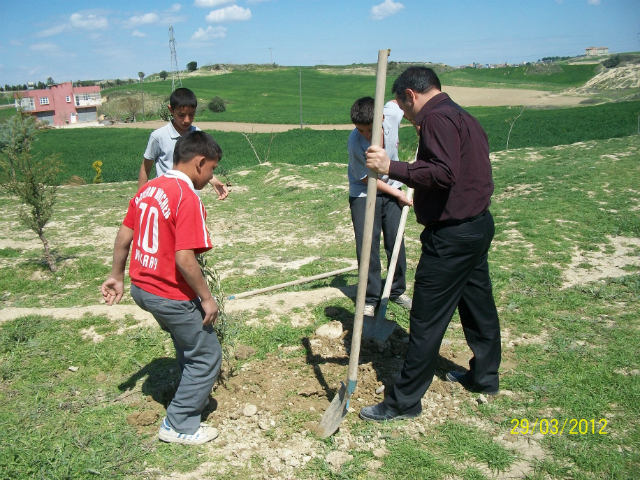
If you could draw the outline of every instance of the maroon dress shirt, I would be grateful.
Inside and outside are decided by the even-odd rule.
[[[478,121],[449,98],[446,93],[440,93],[429,100],[416,116],[415,121],[420,127],[420,140],[416,163],[409,164],[405,162],[391,162],[389,169],[389,176],[402,182],[415,189],[414,198],[414,207],[418,223],[425,225],[446,221],[464,220],[480,214],[488,209],[494,188],[489,157],[488,138]]]

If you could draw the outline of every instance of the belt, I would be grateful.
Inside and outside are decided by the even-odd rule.
[[[432,222],[425,225],[425,227],[430,228],[434,228],[451,226],[455,226],[474,221],[484,216],[488,211],[487,209],[479,214],[462,220],[448,220],[436,222]]]

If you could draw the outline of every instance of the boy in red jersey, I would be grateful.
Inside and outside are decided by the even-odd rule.
[[[131,280],[131,295],[142,309],[152,313],[162,329],[169,332],[173,341],[182,372],[181,381],[160,428],[159,439],[163,441],[190,444],[200,444],[215,439],[219,433],[215,429],[199,421],[220,369],[221,359],[221,347],[212,326],[218,316],[218,307],[201,273],[195,255],[211,249],[211,243],[205,223],[206,212],[195,190],[200,190],[210,181],[222,155],[220,147],[210,135],[201,131],[194,131],[179,139],[176,144],[173,159],[173,168],[164,175],[144,184],[130,202],[128,210],[115,242],[111,275],[102,285],[102,294],[108,306],[119,302],[124,292],[124,271],[132,242],[133,252],[129,269]]]

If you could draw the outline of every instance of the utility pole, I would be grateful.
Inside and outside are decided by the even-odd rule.
[[[300,126],[301,130],[303,129],[302,112],[302,101],[301,82],[301,69],[299,69],[299,87],[300,107]]]
[[[271,47],[269,47],[270,52],[270,56],[271,64],[275,63],[273,61],[272,51],[274,49]]]
[[[143,89],[143,80],[145,76],[144,72],[139,71],[138,74],[140,80],[141,92],[141,101],[142,107],[143,123],[145,120],[144,102]]]

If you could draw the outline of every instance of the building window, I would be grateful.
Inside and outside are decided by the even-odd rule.
[[[66,101],[67,103],[71,103],[71,96],[66,96]]]
[[[47,97],[41,97],[40,100],[40,105],[48,105],[49,103],[49,98]]]
[[[34,98],[32,97],[25,97],[27,98],[16,99],[15,103],[17,108],[19,107],[27,111],[31,111],[35,109],[35,105]]]

